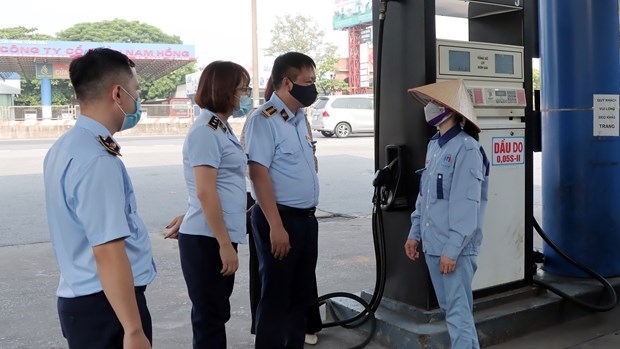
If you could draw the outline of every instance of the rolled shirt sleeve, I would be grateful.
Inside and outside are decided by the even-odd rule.
[[[420,212],[422,199],[422,197],[419,193],[415,205],[415,209],[411,215],[411,227],[409,232],[408,239],[420,241],[421,239],[421,231],[420,224],[421,216]]]

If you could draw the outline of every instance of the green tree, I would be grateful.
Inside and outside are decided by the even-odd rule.
[[[21,27],[0,29],[0,38],[22,40],[51,40],[97,42],[151,43],[182,44],[181,39],[177,36],[166,34],[156,27],[137,21],[115,20],[92,23],[81,23],[73,26],[56,34],[56,37],[36,33],[37,29]],[[177,86],[185,82],[185,75],[195,71],[195,63],[191,63],[165,76],[153,81],[146,81],[141,78],[141,98],[148,99],[169,98],[174,94]],[[21,83],[23,91],[15,101],[15,105],[35,105],[40,104],[40,81],[36,79],[27,79],[22,77]],[[74,93],[69,80],[52,80],[52,104],[57,105],[69,104]]]
[[[15,105],[37,105],[41,103],[40,98],[40,80],[36,79],[28,79],[22,76],[21,81],[21,94],[15,100]],[[38,33],[36,28],[17,27],[5,28],[0,29],[0,38],[14,40],[52,40],[53,36]],[[52,80],[52,103],[58,105],[67,104],[72,93],[72,90],[67,82],[59,80]]]
[[[39,79],[27,79],[21,78],[21,86],[22,92],[15,101],[16,105],[20,106],[37,105],[41,105],[41,96],[40,92],[41,88],[41,83]],[[67,80],[51,80],[52,90],[52,105],[66,105],[70,103],[70,99],[73,93],[73,90]]]
[[[541,86],[540,77],[540,70],[536,69],[533,69],[532,79],[533,85],[533,90],[540,90]]]
[[[264,50],[266,55],[274,57],[286,52],[295,51],[306,54],[313,58],[317,66],[316,70],[317,80],[316,84],[320,93],[327,94],[331,94],[336,91],[346,91],[348,87],[347,83],[334,78],[336,71],[338,59],[336,54],[337,48],[333,43],[326,42],[324,30],[317,30],[318,24],[309,16],[287,14],[283,16],[277,16],[275,25],[271,30],[272,39],[269,47]]]
[[[129,21],[118,19],[92,23],[79,23],[57,34],[57,39],[65,41],[106,42],[145,43],[174,44],[183,44],[179,36],[166,34],[156,27],[148,24],[137,21]],[[195,63],[191,63],[165,76],[153,81],[140,79],[141,89],[141,97],[148,100],[152,99],[167,98],[173,96],[178,85],[185,83],[185,75],[195,71]]]
[[[146,43],[157,43],[182,44],[180,37],[175,35],[168,35],[164,33],[157,27],[137,21],[130,21],[119,19],[90,23],[79,23],[56,34],[58,40],[69,41],[104,42]]]
[[[37,29],[33,28],[28,28],[21,26],[18,27],[0,28],[0,38],[4,39],[17,40],[49,40],[54,38],[49,35],[44,34],[36,33]]]

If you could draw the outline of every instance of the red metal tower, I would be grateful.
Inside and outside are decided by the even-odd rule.
[[[361,61],[360,52],[360,44],[362,44],[362,32],[370,26],[370,22],[365,24],[362,24],[348,28],[348,49],[349,53],[348,64],[349,90],[351,94],[365,93],[367,89],[365,87],[361,87],[360,66]],[[370,60],[368,59],[371,65]]]
[[[349,36],[348,45],[349,54],[348,65],[349,89],[351,94],[361,93],[360,80],[360,55],[361,33],[364,28],[360,25],[348,28],[348,38]]]

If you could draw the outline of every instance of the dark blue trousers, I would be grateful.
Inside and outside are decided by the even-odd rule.
[[[256,313],[256,349],[303,349],[306,323],[306,312],[314,299],[313,294],[315,287],[315,270],[317,259],[318,229],[318,223],[314,215],[301,215],[289,212],[279,211],[285,229],[288,233],[291,249],[287,257],[282,260],[275,259],[271,253],[270,230],[268,222],[259,206],[255,205],[252,211],[252,231],[256,247],[259,264],[259,272],[261,283],[261,296]]]
[[[80,349],[84,348],[95,349],[122,349],[124,332],[123,328],[107,298],[102,291],[91,295],[72,298],[65,298],[59,297],[57,301],[57,307],[63,335],[67,340],[70,349]],[[152,344],[152,327],[150,314],[148,310],[144,293],[145,287],[136,287],[136,297],[143,329],[148,339]]]
[[[181,233],[178,238],[182,271],[185,279],[192,306],[191,317],[193,333],[193,349],[200,349],[204,348],[213,349],[227,349],[225,324],[230,318],[230,297],[232,293],[234,284],[234,274],[230,276],[224,276],[220,273],[222,266],[219,251],[219,245],[216,239],[211,237],[191,235]],[[238,244],[233,244],[236,251]]]
[[[256,334],[255,328],[256,318],[256,310],[260,297],[261,284],[258,269],[258,258],[251,225],[251,219],[247,219],[247,227],[249,242],[248,241],[249,253],[249,284],[250,304],[252,321],[250,330],[252,334]],[[313,303],[306,312],[306,328],[305,332],[309,334],[316,334],[322,330],[322,322],[319,305],[317,303]],[[318,288],[315,277],[312,299],[318,299]]]

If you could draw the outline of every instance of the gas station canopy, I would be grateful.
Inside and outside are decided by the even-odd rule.
[[[117,50],[125,54],[135,62],[138,76],[146,80],[155,80],[168,74],[196,60],[193,45],[164,44],[121,43],[99,42],[46,41],[12,40],[0,39],[0,72],[14,72],[26,78],[38,78],[65,79],[69,78],[68,69],[72,59],[80,56],[90,49],[104,47]]]

